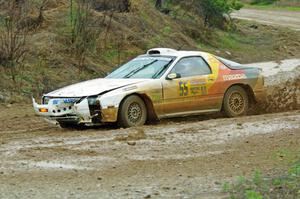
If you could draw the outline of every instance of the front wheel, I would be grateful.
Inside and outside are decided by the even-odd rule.
[[[140,126],[145,124],[147,117],[147,112],[145,104],[143,100],[139,97],[135,95],[132,95],[126,98],[125,98],[119,110],[119,113],[118,122],[120,126],[127,128],[127,127]]]
[[[248,96],[246,92],[242,87],[238,86],[233,86],[229,88],[225,94],[223,102],[223,111],[224,111],[226,116],[231,117],[236,117],[246,115],[249,107],[249,100]]]

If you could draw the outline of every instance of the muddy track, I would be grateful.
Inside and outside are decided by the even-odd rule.
[[[299,109],[300,99],[300,67],[300,59],[294,59],[278,62],[258,63],[250,65],[261,67],[266,77],[267,97],[263,102],[255,106],[252,114],[260,114],[245,117],[230,119],[224,118],[220,115],[206,115],[182,118],[175,118],[161,121],[155,125],[148,125],[138,128],[121,129],[111,126],[106,126],[95,128],[90,128],[80,131],[62,129],[52,124],[48,124],[42,119],[35,116],[31,106],[26,104],[0,105],[0,198],[171,198],[223,198],[227,196],[222,191],[222,185],[227,181],[233,181],[235,177],[243,175],[248,176],[255,170],[259,169],[268,175],[280,172],[286,169],[290,164],[288,157],[277,155],[282,150],[295,152],[300,150],[300,113]]]
[[[156,125],[149,125],[141,128],[119,129],[112,127],[89,129],[82,131],[68,131],[55,126],[45,124],[44,121],[34,116],[30,106],[18,106],[9,108],[1,107],[0,119],[6,118],[6,124],[1,123],[0,138],[0,198],[64,198],[141,198],[145,197],[160,198],[216,198],[226,196],[221,192],[222,184],[227,180],[232,180],[235,175],[248,175],[254,170],[259,168],[268,173],[283,169],[289,164],[280,159],[274,158],[274,154],[281,149],[298,150],[300,137],[300,111],[253,116],[231,119],[217,117],[213,119],[208,119],[204,116],[166,120]],[[10,126],[9,121],[18,116],[19,124],[14,123],[13,133]],[[24,131],[23,116],[30,123],[30,127]],[[23,112],[19,114],[20,107],[23,107]],[[33,130],[31,126],[39,126]]]
[[[246,20],[250,20],[258,22],[263,24],[267,24],[277,26],[281,26],[288,27],[295,30],[300,31],[300,12],[292,11],[282,11],[266,10],[246,9],[242,9],[239,11],[235,12],[230,15],[234,18]]]

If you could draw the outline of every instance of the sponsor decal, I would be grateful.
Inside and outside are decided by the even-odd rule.
[[[67,98],[68,99],[63,99],[63,102],[66,104],[70,104],[75,103],[77,99]]]
[[[206,79],[198,79],[194,80],[191,80],[190,83],[190,93],[193,95],[205,95],[207,94]]]
[[[191,87],[193,85],[201,85],[206,84],[206,80],[204,79],[194,79],[196,80],[191,80],[190,83]]]
[[[188,81],[179,81],[179,95],[182,96],[187,96],[189,93],[189,88]]]
[[[228,75],[223,75],[223,80],[227,81],[231,80],[246,79],[247,78],[245,74],[232,74]]]
[[[79,99],[70,98],[67,98],[63,99],[54,99],[52,102],[53,105],[58,105],[63,103],[64,104],[73,104]]]
[[[179,88],[179,94],[180,96],[197,95],[205,95],[207,94],[207,90],[206,81],[205,79],[195,79],[197,80],[185,81],[180,81],[178,82]]]
[[[54,100],[52,101],[53,105],[55,105],[59,104],[60,100]]]
[[[207,93],[207,87],[204,85],[197,85],[199,86],[194,86],[190,88],[191,94],[194,95],[206,95]]]

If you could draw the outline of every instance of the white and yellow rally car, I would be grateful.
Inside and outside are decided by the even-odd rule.
[[[117,122],[124,127],[128,127],[142,125],[148,120],[153,120],[161,118],[222,111],[229,117],[234,117],[246,114],[249,105],[264,95],[264,80],[260,69],[253,67],[245,67],[239,64],[213,55],[208,53],[195,51],[180,51],[164,48],[150,49],[146,54],[139,56],[120,67],[104,78],[95,79],[72,85],[62,88],[44,95],[41,104],[37,104],[33,98],[33,105],[34,109],[37,114],[50,120],[57,121],[63,128],[76,127],[82,125],[97,125],[105,123],[113,123]]]

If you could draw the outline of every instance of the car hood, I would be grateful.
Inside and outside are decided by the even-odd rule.
[[[126,86],[142,82],[149,81],[148,79],[112,79],[98,78],[100,79],[96,79],[83,82],[71,85],[46,94],[45,96],[54,97],[82,97],[89,96],[98,95],[104,92],[112,90]]]

